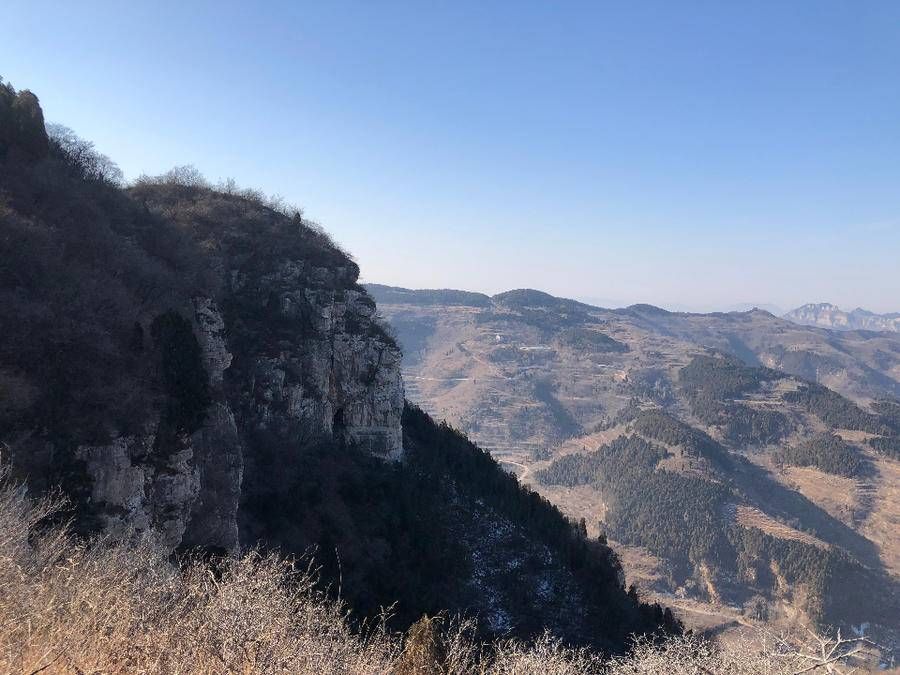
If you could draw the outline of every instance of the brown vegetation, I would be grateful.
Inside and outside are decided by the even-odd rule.
[[[662,673],[782,674],[813,671],[818,667],[814,651],[799,649],[781,640],[771,648],[721,648],[694,638],[673,638],[661,644],[640,640],[630,656],[607,660],[587,650],[571,650],[547,634],[530,643],[512,640],[482,646],[473,639],[472,623],[424,618],[403,637],[375,625],[361,631],[352,629],[340,604],[327,599],[317,588],[310,570],[275,557],[251,552],[238,559],[223,559],[212,563],[194,558],[175,565],[149,540],[126,544],[97,540],[86,542],[74,541],[63,526],[49,524],[60,503],[29,500],[23,488],[6,485],[0,489],[0,671],[14,673],[423,673],[520,675]],[[831,640],[815,644],[833,667],[846,659],[836,658],[861,648],[860,640],[840,643]]]
[[[176,568],[153,542],[143,541],[126,546],[101,541],[75,544],[61,527],[41,528],[41,524],[57,505],[48,501],[32,503],[19,492],[6,487],[0,499],[0,672],[92,673],[277,672],[314,673],[368,673],[386,671],[396,656],[397,642],[375,631],[365,638],[352,634],[339,605],[323,601],[307,572],[277,558],[250,553],[240,559],[223,561],[213,568],[196,559]]]

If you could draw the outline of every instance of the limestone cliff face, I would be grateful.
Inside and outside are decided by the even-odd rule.
[[[201,345],[204,363],[213,395],[213,400],[201,429],[192,435],[192,444],[195,454],[194,466],[199,476],[198,489],[192,500],[190,514],[186,521],[184,535],[179,543],[187,547],[201,546],[234,552],[239,546],[237,518],[242,486],[244,466],[243,445],[231,406],[225,395],[223,387],[225,373],[234,359],[228,347],[226,327],[218,307],[211,298],[201,297],[193,300],[195,331]]]
[[[153,534],[169,549],[200,546],[226,553],[240,549],[239,510],[246,491],[273,478],[256,469],[247,483],[246,466],[257,467],[253,454],[260,448],[247,440],[267,431],[279,437],[279,462],[291,462],[306,444],[322,439],[354,444],[387,461],[399,461],[403,455],[401,422],[404,394],[400,371],[401,351],[375,318],[375,302],[356,284],[357,268],[352,263],[336,268],[317,267],[290,258],[260,272],[237,266],[227,273],[228,286],[220,295],[226,311],[212,297],[195,297],[190,304],[190,319],[208,380],[211,403],[206,407],[203,423],[191,433],[173,433],[165,427],[164,406],[149,413],[140,432],[113,436],[109,443],[77,445],[67,466],[59,465],[60,449],[31,435],[9,444],[21,474],[39,489],[61,481],[80,509],[78,526],[116,536]]]
[[[120,437],[105,445],[93,446],[80,445],[75,455],[84,462],[85,478],[89,486],[89,509],[104,532],[115,537],[136,533],[154,532],[165,546],[173,548],[180,543],[192,502],[198,491],[198,471],[193,465],[193,448],[187,443],[160,462],[153,458],[154,433],[145,435]]]
[[[244,422],[256,428],[290,424],[310,434],[323,433],[362,445],[373,454],[395,460],[402,456],[401,420],[404,394],[400,373],[400,351],[375,320],[375,304],[366,292],[354,286],[358,270],[353,266],[330,269],[305,266],[302,261],[288,260],[276,269],[257,278],[239,272],[231,276],[235,305],[249,307],[251,313],[262,313],[268,320],[258,322],[252,341],[256,346],[242,362],[241,401]],[[294,327],[295,340],[282,340],[285,328]]]
[[[179,434],[169,440],[164,451],[158,446],[161,419],[153,420],[144,433],[117,437],[105,445],[79,445],[75,454],[82,464],[88,497],[85,510],[95,518],[100,529],[111,536],[151,533],[172,550],[181,545],[203,545],[231,551],[238,547],[236,518],[242,478],[243,452],[233,414],[222,390],[223,376],[232,358],[227,346],[224,322],[214,302],[208,298],[197,298],[193,303],[195,333],[201,347],[204,364],[214,396],[202,427],[191,435]]]
[[[239,548],[238,513],[242,496],[248,433],[268,429],[277,430],[298,448],[314,437],[330,437],[361,446],[376,456],[393,461],[402,459],[401,419],[404,399],[398,347],[377,327],[374,303],[364,291],[352,288],[353,270],[313,270],[318,288],[305,286],[301,263],[290,261],[271,273],[251,279],[239,271],[232,275],[232,321],[241,322],[240,308],[250,308],[273,320],[258,322],[241,358],[241,370],[229,373],[233,360],[227,324],[216,302],[206,296],[193,300],[195,334],[200,344],[213,399],[200,429],[188,436],[177,437],[175,448],[160,454],[155,431],[114,439],[110,444],[78,447],[77,457],[83,464],[91,509],[102,530],[117,537],[128,532],[153,532],[168,548],[201,546],[231,552]],[[297,327],[293,338],[279,333],[289,326]]]

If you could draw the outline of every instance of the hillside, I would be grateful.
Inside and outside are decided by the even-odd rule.
[[[389,628],[406,629],[425,613],[447,612],[475,618],[485,636],[533,637],[548,629],[567,643],[621,652],[631,634],[680,628],[669,613],[626,592],[617,556],[606,544],[573,527],[557,509],[502,470],[488,454],[404,401],[400,346],[377,317],[374,299],[358,283],[358,265],[298,212],[230,184],[212,186],[189,168],[123,186],[115,165],[65,128],[47,134],[37,97],[0,83],[0,305],[5,321],[0,337],[0,459],[14,481],[23,481],[33,496],[60,490],[68,507],[53,518],[70,522],[76,538],[102,536],[126,546],[151,539],[164,554],[200,556],[212,561],[211,574],[232,558],[256,549],[282,556],[311,556],[324,592],[348,602],[354,626],[374,619],[390,606]]]
[[[688,620],[701,610],[721,614],[724,624],[763,620],[786,624],[798,618],[846,625],[870,622],[889,632],[897,628],[900,569],[895,533],[900,523],[900,496],[896,491],[900,421],[897,403],[900,339],[891,333],[836,332],[796,325],[764,312],[700,315],[672,313],[647,305],[610,311],[528,290],[494,295],[489,306],[421,303],[408,291],[394,303],[379,287],[371,289],[405,349],[404,372],[408,397],[464,431],[571,516],[585,519],[592,533],[602,533],[622,549],[626,575],[682,608]]]
[[[810,303],[786,313],[784,318],[798,324],[828,328],[838,330],[859,330],[900,332],[900,313],[879,314],[860,308],[847,312],[830,303]]]
[[[791,675],[810,664],[803,642],[780,646],[776,657],[770,647],[756,645],[724,646],[685,636],[640,641],[627,655],[610,659],[587,650],[569,648],[549,634],[530,642],[503,639],[486,644],[477,639],[473,624],[440,617],[420,619],[405,635],[390,631],[380,622],[361,633],[348,619],[344,605],[323,595],[312,573],[281,558],[252,551],[238,557],[217,559],[214,575],[202,557],[173,563],[164,549],[147,540],[136,543],[76,540],[64,527],[46,527],[46,521],[61,505],[55,500],[30,500],[12,485],[0,485],[0,617],[28,617],[27,621],[0,622],[0,671],[7,673],[143,673],[165,675],[172,673],[289,673],[293,675],[426,675],[509,675],[614,675],[701,672],[716,675]],[[841,661],[852,665],[877,666],[878,654],[869,650]],[[859,643],[851,640],[838,654],[852,652]]]

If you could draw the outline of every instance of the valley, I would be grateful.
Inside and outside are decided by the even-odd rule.
[[[609,310],[522,289],[491,297],[454,291],[415,291],[368,285],[402,345],[407,397],[469,435],[506,467],[576,520],[583,519],[590,536],[607,535],[621,556],[628,580],[664,603],[675,597],[686,621],[695,613],[707,629],[733,630],[736,620],[788,626],[799,620],[858,624],[866,621],[893,636],[898,625],[898,473],[900,461],[890,450],[899,431],[894,404],[900,390],[900,340],[894,333],[837,332],[794,324],[759,310],[741,313],[700,315],[671,313],[647,305]],[[697,525],[673,524],[677,537],[652,527],[674,508]],[[621,465],[615,455],[624,451],[629,458]]]

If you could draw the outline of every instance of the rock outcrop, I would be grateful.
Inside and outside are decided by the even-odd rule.
[[[46,156],[49,144],[47,134],[45,130],[43,114],[37,97],[27,89],[17,92],[0,80],[0,153],[15,152],[21,159],[34,160]]]
[[[195,450],[195,465],[199,475],[198,489],[182,539],[179,543],[187,547],[201,546],[231,552],[239,548],[237,518],[243,481],[244,463],[243,445],[231,406],[224,392],[224,377],[234,358],[228,348],[225,323],[215,302],[211,298],[201,297],[193,300],[195,330],[202,348],[203,361],[212,391],[213,401],[207,412],[203,425],[192,437],[192,444]]]
[[[269,463],[257,461],[254,453],[282,453],[275,460],[290,463],[312,444],[330,443],[336,453],[348,444],[386,461],[401,460],[403,399],[399,348],[375,315],[375,303],[358,283],[359,267],[323,233],[296,214],[280,210],[254,194],[216,190],[189,175],[142,182],[125,192],[91,168],[101,159],[82,141],[77,158],[47,135],[37,97],[0,82],[0,214],[3,230],[0,253],[8,260],[15,251],[16,267],[0,273],[0,301],[4,301],[4,318],[20,317],[14,330],[6,323],[0,343],[0,461],[11,461],[14,475],[38,493],[60,485],[74,506],[76,529],[122,536],[152,533],[170,549],[199,546],[226,553],[240,549],[240,506],[272,477]]]
[[[836,330],[856,330],[900,332],[900,313],[878,314],[861,308],[857,308],[848,312],[830,303],[810,303],[797,308],[784,315],[785,319],[801,325],[814,326]]]
[[[186,444],[160,462],[150,461],[153,454],[154,435],[120,437],[103,446],[79,446],[76,456],[84,462],[85,476],[90,486],[91,510],[105,533],[117,537],[132,533],[141,534],[152,530],[166,547],[173,548],[181,542],[192,503],[198,491],[198,472],[192,464],[193,452],[191,445]]]
[[[297,340],[280,341],[276,349],[251,354],[242,364],[245,391],[242,403],[245,422],[256,428],[289,423],[301,426],[310,432],[337,436],[345,441],[362,445],[373,454],[389,459],[399,459],[402,453],[401,419],[403,406],[403,389],[400,372],[400,350],[375,319],[375,303],[364,290],[354,287],[358,271],[354,265],[332,269],[309,267],[298,261],[290,260],[256,279],[240,272],[232,276],[233,293],[237,303],[253,312],[262,312],[272,320],[257,324],[252,341],[278,340],[278,329],[270,330],[271,326],[295,326]]]
[[[239,274],[233,275],[235,297],[260,309],[272,309],[289,323],[304,323],[295,340],[281,340],[275,353],[243,353],[241,373],[228,373],[234,358],[228,343],[228,327],[214,299],[203,297],[193,299],[193,322],[212,396],[200,428],[188,435],[177,435],[165,453],[158,449],[159,418],[142,434],[119,436],[104,445],[79,445],[75,454],[84,474],[88,511],[100,530],[114,536],[152,532],[169,548],[200,546],[229,553],[240,548],[238,516],[244,485],[246,436],[262,430],[278,431],[289,448],[299,449],[311,440],[324,437],[356,445],[388,462],[402,459],[401,419],[404,399],[399,349],[377,325],[374,303],[364,291],[333,288],[338,282],[351,282],[352,275],[344,269],[329,275],[326,269],[313,271],[321,286],[316,290],[303,285],[299,262],[287,262],[280,270],[252,281]],[[268,341],[263,321],[255,341]]]

